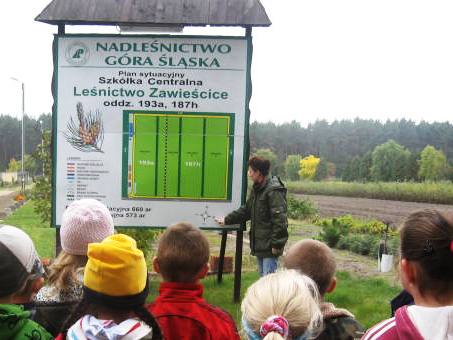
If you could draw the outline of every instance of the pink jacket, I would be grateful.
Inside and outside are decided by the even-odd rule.
[[[383,321],[377,324],[368,330],[362,338],[362,340],[424,340],[420,333],[412,322],[408,314],[407,310],[408,306],[403,306],[397,310],[394,317]]]

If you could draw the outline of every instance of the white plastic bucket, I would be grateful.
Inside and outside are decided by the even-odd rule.
[[[382,253],[382,258],[380,264],[380,271],[383,272],[388,272],[392,270],[393,266],[393,255],[383,254]]]

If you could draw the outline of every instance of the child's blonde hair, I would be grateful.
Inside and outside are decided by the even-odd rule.
[[[87,262],[88,258],[87,256],[79,255],[75,255],[69,254],[62,249],[59,254],[49,267],[48,282],[49,285],[57,287],[59,289],[64,289],[73,284],[78,282],[81,283],[81,279],[83,276],[83,270]]]
[[[305,334],[316,335],[321,330],[322,322],[322,315],[318,305],[319,299],[319,294],[315,283],[308,276],[301,274],[295,270],[286,270],[262,277],[248,288],[241,305],[242,317],[245,332],[252,331],[259,336],[261,327],[270,317],[275,316],[283,317],[286,320],[289,327],[289,335],[293,338]],[[263,339],[269,340],[274,339],[283,339],[283,336],[277,332],[272,331],[264,335]]]

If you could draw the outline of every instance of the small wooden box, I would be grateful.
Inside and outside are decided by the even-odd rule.
[[[224,259],[223,269],[223,273],[232,273],[233,271],[233,258],[230,256],[225,256]],[[218,272],[219,260],[219,256],[211,256],[210,259],[210,269],[211,273],[216,273]]]

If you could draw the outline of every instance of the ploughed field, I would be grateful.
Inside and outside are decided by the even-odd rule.
[[[431,209],[448,210],[453,213],[453,206],[449,205],[411,202],[372,199],[316,195],[301,195],[297,194],[296,197],[301,198],[308,198],[317,206],[321,217],[334,217],[349,214],[357,218],[372,219],[377,219],[382,221],[391,223],[393,225],[398,225],[412,212],[423,209]]]

